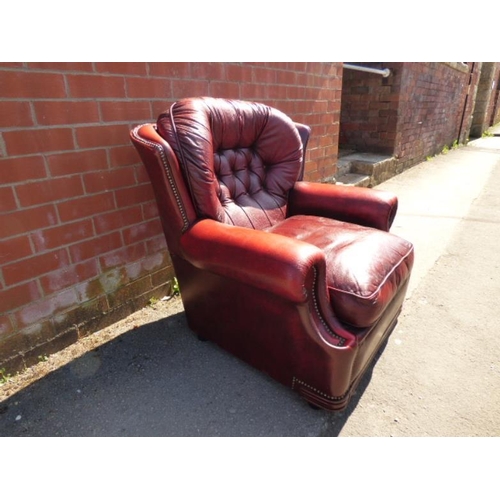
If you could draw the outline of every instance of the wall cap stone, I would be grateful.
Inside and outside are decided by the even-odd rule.
[[[467,64],[463,62],[442,62],[442,64],[444,64],[454,69],[464,73],[468,73],[469,72],[469,68]]]

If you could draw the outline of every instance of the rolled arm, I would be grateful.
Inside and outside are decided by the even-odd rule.
[[[325,267],[324,253],[317,247],[308,243],[288,238],[284,236],[251,229],[227,225],[212,220],[206,219],[198,222],[186,231],[181,238],[181,247],[184,258],[196,267],[266,290],[296,303],[304,302],[308,299],[305,287],[306,278],[314,265],[324,271]]]
[[[396,196],[392,193],[366,188],[307,182],[297,182],[290,193],[289,202],[289,215],[313,215],[326,217],[380,229],[385,231],[389,230],[396,215],[398,203]]]

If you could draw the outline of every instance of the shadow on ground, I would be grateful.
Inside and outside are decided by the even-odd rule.
[[[310,408],[297,394],[226,353],[210,342],[201,342],[188,330],[183,313],[177,313],[164,319],[131,330],[41,379],[0,404],[0,436],[334,436],[338,435],[369,382],[371,372],[366,375],[349,406],[345,411],[335,414]]]

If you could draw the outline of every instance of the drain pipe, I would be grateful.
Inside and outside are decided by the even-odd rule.
[[[367,72],[381,75],[385,78],[389,77],[391,75],[391,71],[389,68],[379,69],[372,68],[363,66],[349,64],[344,62],[343,66],[344,68],[354,70]]]

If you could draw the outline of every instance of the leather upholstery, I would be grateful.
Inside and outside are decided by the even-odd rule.
[[[171,145],[185,173],[199,217],[213,219],[224,223],[257,229],[268,227],[286,216],[288,193],[298,179],[303,159],[302,143],[298,130],[287,116],[267,106],[255,103],[237,103],[206,98],[197,100],[187,100],[173,104],[168,113],[161,114],[158,120],[158,131]]]
[[[329,410],[343,410],[377,351],[392,330],[402,307],[413,264],[413,245],[388,232],[397,211],[397,198],[392,194],[376,190],[302,182],[305,152],[310,130],[306,125],[298,124],[279,111],[263,104],[212,98],[195,98],[179,101],[159,117],[156,125],[146,124],[131,131],[131,138],[143,161],[152,182],[169,250],[179,283],[187,321],[192,330],[297,391],[311,403]]]
[[[332,308],[341,320],[353,326],[362,328],[371,326],[378,320],[401,286],[408,279],[413,263],[413,248],[410,243],[389,233],[353,224],[325,218],[301,215],[289,218],[269,229],[274,234],[282,235],[295,240],[306,242],[322,250],[327,264],[327,273],[326,277]]]

